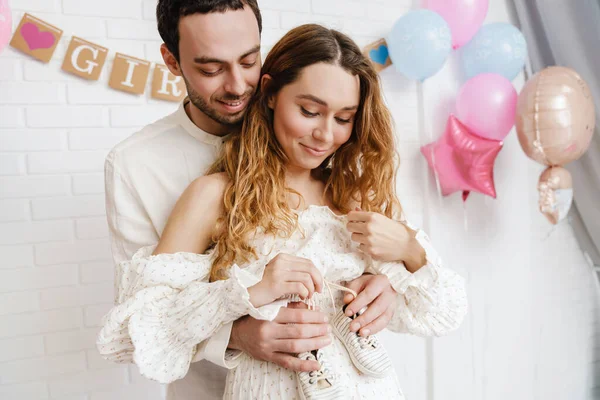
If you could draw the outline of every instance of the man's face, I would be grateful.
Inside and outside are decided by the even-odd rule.
[[[181,18],[179,25],[180,42],[179,47],[180,59],[179,68],[186,84],[190,100],[194,106],[205,114],[207,127],[218,125],[225,127],[238,125],[242,120],[250,98],[254,94],[260,75],[261,64],[260,51],[260,37],[257,20],[251,9],[247,6],[240,10],[222,13],[196,14]]]

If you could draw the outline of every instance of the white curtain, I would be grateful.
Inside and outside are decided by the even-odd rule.
[[[600,42],[600,2],[592,0],[553,1],[549,0],[513,0],[516,14],[521,29],[526,37],[533,73],[538,71],[549,65],[558,65],[570,67],[579,72],[589,85],[596,102],[597,128],[589,150],[581,159],[567,166],[573,176],[575,197],[570,220],[576,235],[583,250],[596,266],[600,267],[600,131]]]

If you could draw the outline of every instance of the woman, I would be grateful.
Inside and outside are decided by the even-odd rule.
[[[228,376],[225,399],[284,398],[323,399],[344,398],[403,398],[390,361],[375,337],[357,335],[349,330],[356,310],[344,314],[338,283],[354,279],[367,271],[385,275],[400,296],[394,317],[388,329],[422,335],[441,335],[459,327],[467,308],[462,278],[442,266],[424,234],[394,220],[402,214],[394,190],[395,153],[391,117],[384,104],[377,74],[352,40],[339,32],[316,25],[304,25],[289,32],[274,46],[263,64],[260,88],[248,110],[241,132],[232,136],[225,146],[224,153],[208,175],[194,181],[178,201],[158,245],[141,249],[127,265],[128,271],[120,279],[122,303],[109,313],[99,339],[99,349],[108,358],[117,359],[129,350],[144,375],[165,383],[185,376],[197,344],[209,337],[224,324],[248,314],[258,319],[273,319],[290,298],[299,297],[329,313],[336,336],[326,348],[298,355],[319,362],[319,371],[295,373],[242,354]],[[399,235],[393,244],[375,246],[375,233],[393,225]]]

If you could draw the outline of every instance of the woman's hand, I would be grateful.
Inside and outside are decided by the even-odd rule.
[[[375,260],[386,262],[404,262],[407,268],[410,272],[414,272],[426,263],[425,252],[415,238],[416,232],[400,222],[391,219],[381,214],[373,212],[365,212],[358,210],[349,213],[347,228],[352,234],[352,240],[360,243],[359,249],[369,255]]]
[[[353,320],[350,326],[351,332],[359,332],[362,337],[375,334],[386,328],[394,314],[396,307],[397,292],[392,287],[387,277],[383,275],[375,275],[365,274],[360,277],[350,282],[345,285],[359,294],[355,299],[352,294],[346,294],[344,298],[344,303],[348,305],[346,309],[346,315],[350,316],[357,313],[365,307],[368,307],[365,312]]]
[[[286,254],[280,253],[270,261],[266,267],[261,281],[248,289],[251,303],[256,307],[268,304],[286,295],[298,295],[303,299],[311,298],[314,292],[322,292],[323,279],[321,273],[310,260]]]

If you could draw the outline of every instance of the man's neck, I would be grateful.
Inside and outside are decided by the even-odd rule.
[[[220,123],[216,121],[209,117],[193,105],[191,101],[188,101],[185,105],[184,109],[185,109],[187,115],[190,119],[197,127],[210,134],[221,137],[225,136],[231,132],[231,128]]]

